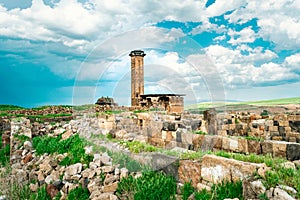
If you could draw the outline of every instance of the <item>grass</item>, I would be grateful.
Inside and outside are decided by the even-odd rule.
[[[236,102],[225,102],[224,106],[225,105],[228,106],[232,106],[234,107],[251,105],[252,106],[273,106],[277,105],[294,104],[299,104],[300,102],[300,97],[296,97],[292,98],[288,98],[278,99],[268,100],[254,101]],[[213,107],[216,107],[217,105],[217,104],[215,105],[210,102],[202,102],[204,103],[195,104],[187,106],[186,107],[187,110],[194,110],[203,111]]]
[[[145,152],[155,152],[160,150],[160,149],[152,145],[138,141],[130,141],[132,142],[126,141],[120,141],[119,143],[124,146],[130,150],[130,152],[136,153]]]
[[[14,110],[18,110],[25,109],[23,107],[12,105],[0,105],[0,111]]]
[[[176,181],[173,177],[167,176],[161,172],[147,171],[149,172],[143,172],[141,177],[136,178],[130,175],[126,178],[124,178],[119,182],[117,191],[116,193],[118,197],[122,199],[125,197],[126,199],[143,200],[145,199],[150,200],[158,200],[156,199],[164,200],[175,199],[176,189]]]
[[[67,197],[67,200],[88,200],[90,195],[90,194],[87,188],[83,189],[80,185],[80,187],[74,189],[70,191]]]
[[[10,145],[6,145],[4,148],[0,148],[0,166],[7,166],[9,164],[10,156]]]
[[[198,131],[193,131],[194,134],[206,135],[207,133],[200,130],[196,130]]]
[[[1,112],[0,115],[0,116],[11,117],[25,117],[31,119],[36,119],[34,118],[38,119],[51,118],[57,118],[61,117],[72,116],[72,114],[68,113],[51,114],[43,115],[33,115],[17,114],[13,114],[5,112]]]
[[[92,156],[85,154],[85,152],[84,148],[86,144],[85,144],[84,140],[80,138],[78,134],[76,134],[65,140],[61,140],[61,136],[57,137],[51,137],[47,136],[37,137],[33,138],[33,147],[36,149],[36,153],[39,155],[46,153],[50,154],[57,153],[61,154],[66,153],[68,153],[68,156],[62,160],[60,164],[65,166],[81,162],[81,163],[88,164],[93,159]]]
[[[265,141],[264,140],[264,138],[253,136],[247,136],[245,137],[240,137],[242,138],[246,138],[244,139],[251,140],[261,142]]]
[[[200,190],[202,191],[195,191],[190,182],[185,183],[183,187],[181,189],[182,198],[183,200],[187,200],[188,199],[190,195],[194,193],[194,199],[197,200],[221,200],[229,198],[237,198],[240,200],[244,199],[243,198],[242,193],[242,181],[239,181],[235,182],[224,182],[217,184],[213,184],[211,188],[211,191],[207,191],[206,189]]]

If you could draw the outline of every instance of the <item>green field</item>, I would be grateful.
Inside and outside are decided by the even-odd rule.
[[[212,102],[205,102],[197,104],[189,105],[187,105],[185,109],[188,110],[195,110],[202,111],[210,108],[223,106],[236,107],[243,107],[243,108],[247,107],[252,108],[250,107],[263,106],[275,106],[279,105],[296,104],[300,104],[300,97],[296,97],[292,98],[277,99],[269,100],[252,101],[240,102],[217,102],[213,104]]]

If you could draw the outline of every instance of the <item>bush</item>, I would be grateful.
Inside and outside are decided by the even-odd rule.
[[[143,172],[141,177],[135,179],[131,175],[126,178],[124,178],[119,182],[117,192],[117,196],[122,197],[127,197],[128,199],[143,200],[158,200],[156,199],[164,200],[175,199],[176,189],[176,183],[175,178],[167,176],[160,172]]]

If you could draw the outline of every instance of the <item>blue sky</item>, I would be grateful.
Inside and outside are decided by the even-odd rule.
[[[113,0],[109,1],[94,0],[0,0],[0,79],[2,83],[0,87],[0,104],[13,104],[28,107],[50,104],[77,104],[94,103],[99,96],[113,96],[120,105],[130,105],[130,62],[129,51],[140,48],[147,54],[145,58],[145,93],[183,93],[187,95],[185,100],[187,104],[210,100],[254,100],[271,99],[300,96],[300,0],[294,0],[215,0],[188,0],[180,1],[176,0],[162,1]]]

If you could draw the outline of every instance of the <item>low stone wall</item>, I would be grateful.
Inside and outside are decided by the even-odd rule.
[[[274,116],[268,117],[262,117],[258,115],[247,115],[247,116],[235,114],[236,115],[229,115],[224,117],[224,123],[219,131],[219,135],[242,136],[248,136],[257,137],[265,139],[270,139],[280,141],[296,142],[300,143],[300,115],[296,115],[278,114]]]
[[[214,151],[221,150],[245,154],[254,153],[258,155],[263,154],[270,154],[275,157],[282,157],[292,161],[300,159],[300,144],[291,142],[268,140],[262,141],[248,140],[244,138],[222,136],[210,135],[200,135],[188,133],[175,132],[169,131],[163,131],[161,135],[156,135],[153,137],[148,138],[149,143],[153,145],[170,149],[177,147],[187,148],[188,149],[198,151]]]

